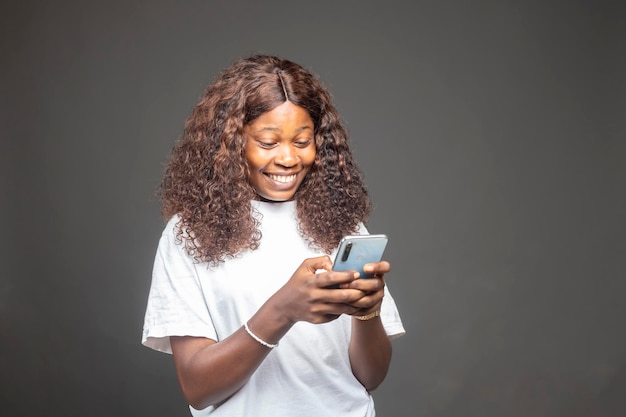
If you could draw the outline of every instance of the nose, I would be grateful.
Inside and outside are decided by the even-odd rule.
[[[298,157],[296,149],[290,144],[286,144],[278,147],[278,152],[275,158],[275,163],[282,166],[287,167],[292,167],[298,163]]]

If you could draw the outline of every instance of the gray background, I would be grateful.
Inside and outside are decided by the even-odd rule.
[[[178,389],[170,357],[141,347],[139,342],[154,253],[163,225],[154,193],[169,151],[194,103],[217,72],[236,59],[257,52],[277,54],[305,65],[326,82],[350,131],[352,144],[372,193],[375,209],[368,227],[391,236],[387,256],[394,268],[387,280],[399,306],[408,335],[394,342],[394,359],[386,382],[374,393],[380,416],[622,416],[626,391],[625,168],[625,67],[624,2],[578,1],[305,2],[187,1],[11,1],[3,2],[1,16],[1,147],[0,414],[12,416],[186,416],[187,410]]]

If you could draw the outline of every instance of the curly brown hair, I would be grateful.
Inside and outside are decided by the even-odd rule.
[[[315,162],[294,196],[300,231],[312,246],[330,254],[343,236],[357,231],[359,223],[366,221],[370,211],[370,200],[362,177],[348,145],[347,133],[332,102],[330,94],[318,79],[300,65],[272,56],[256,55],[237,62],[222,72],[207,89],[186,120],[182,136],[175,144],[159,189],[164,219],[168,219],[177,214],[180,219],[176,228],[177,238],[184,242],[187,252],[197,261],[216,265],[244,250],[258,248],[261,237],[258,220],[254,215],[251,201],[260,198],[248,181],[249,172],[244,152],[246,140],[243,128],[261,115],[287,101],[306,109],[313,121],[316,152]]]

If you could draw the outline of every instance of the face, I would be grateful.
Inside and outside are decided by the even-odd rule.
[[[246,137],[245,154],[250,173],[249,181],[261,198],[273,201],[286,201],[292,199],[295,193],[309,171],[314,162],[316,153],[314,137],[314,125],[308,113],[305,109],[288,101],[263,114],[245,127],[244,132]]]

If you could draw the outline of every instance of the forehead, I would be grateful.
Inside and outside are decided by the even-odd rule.
[[[292,128],[308,127],[313,128],[313,122],[307,110],[288,101],[287,101],[267,112],[262,114],[248,125],[247,128],[254,131],[259,130],[282,130]]]

